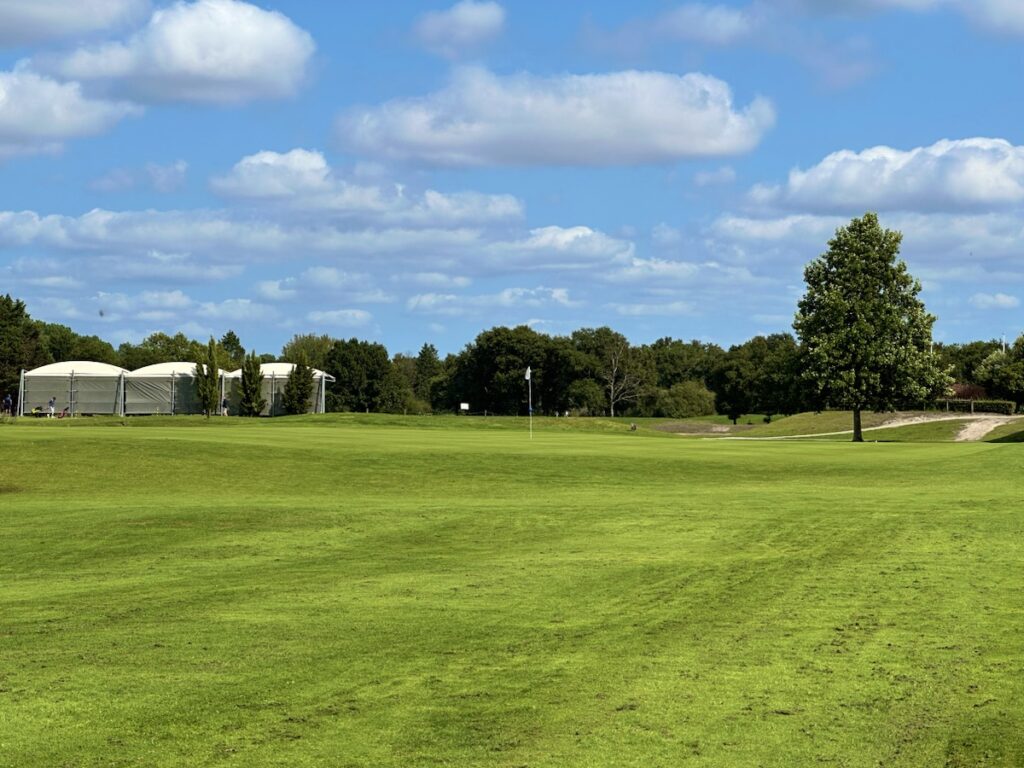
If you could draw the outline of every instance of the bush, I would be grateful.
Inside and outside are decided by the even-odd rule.
[[[959,399],[942,399],[936,404],[939,409],[955,412],[992,413],[1008,415],[1013,415],[1017,410],[1016,402],[1005,400],[981,400]]]
[[[654,416],[670,418],[686,418],[715,414],[715,396],[701,382],[691,381],[685,381],[676,384],[666,390],[659,390],[656,401]]]

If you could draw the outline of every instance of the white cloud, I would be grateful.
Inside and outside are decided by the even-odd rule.
[[[437,272],[418,272],[414,273],[402,273],[393,275],[391,279],[395,282],[403,282],[429,288],[461,288],[468,287],[472,282],[470,278],[459,275],[453,275]]]
[[[736,179],[736,172],[731,166],[724,166],[711,171],[703,171],[699,172],[694,175],[694,185],[701,188],[717,186],[725,186],[733,183]]]
[[[688,3],[666,13],[659,20],[658,27],[663,35],[680,40],[701,42],[714,45],[728,45],[748,37],[755,27],[755,23],[749,11],[721,5],[710,5],[698,3]]]
[[[960,4],[968,18],[980,26],[999,35],[1016,36],[1024,36],[1024,5],[1018,0],[961,0]]]
[[[654,227],[651,234],[653,243],[661,247],[671,247],[681,244],[683,237],[681,231],[663,222]]]
[[[162,165],[155,163],[149,163],[144,167],[144,171],[152,187],[158,192],[167,193],[179,190],[185,183],[188,165],[183,159],[167,165]]]
[[[496,308],[537,308],[547,306],[575,307],[580,305],[571,299],[568,289],[562,288],[549,288],[541,286],[536,288],[507,288],[497,293],[478,295],[465,295],[430,293],[414,295],[407,300],[406,307],[410,312],[455,316],[486,311],[492,311]]]
[[[25,45],[72,36],[77,36],[120,26],[141,19],[149,7],[148,0],[58,0],[3,0],[0,4],[0,47]]]
[[[443,193],[429,189],[419,193],[412,193],[399,183],[388,186],[359,184],[343,179],[330,167],[322,153],[303,149],[294,149],[286,153],[264,151],[242,158],[227,175],[214,178],[211,182],[213,190],[226,197],[288,205],[292,210],[321,213],[327,212],[381,222],[426,226],[435,226],[469,222],[489,222],[519,219],[523,214],[523,204],[511,195],[491,195],[472,192]]]
[[[734,108],[731,90],[725,82],[703,74],[676,75],[658,72],[628,71],[594,75],[572,75],[544,78],[524,74],[503,78],[479,68],[459,68],[447,88],[422,98],[389,101],[378,107],[352,110],[338,121],[341,138],[357,151],[388,158],[454,166],[517,165],[616,165],[669,162],[684,158],[735,154],[751,150],[774,121],[774,110],[769,101],[759,97],[741,111]]]
[[[1018,0],[771,0],[774,4],[784,8],[808,10],[825,13],[840,13],[894,10],[924,12],[946,9],[957,10],[979,26],[995,34],[1015,36],[1024,35],[1024,5]]]
[[[22,68],[7,72],[0,72],[0,158],[21,154],[59,151],[64,141],[72,138],[103,133],[123,118],[141,112],[137,107],[124,103],[86,98],[77,83],[60,83]]]
[[[1019,299],[1014,296],[1001,293],[990,294],[986,293],[976,293],[969,298],[969,303],[976,308],[981,310],[1000,309],[1012,309],[1017,308],[1020,304]]]
[[[492,268],[514,270],[529,267],[546,270],[577,269],[620,263],[633,257],[634,247],[631,242],[617,239],[584,226],[566,228],[555,226],[533,229],[527,237],[517,240],[492,242],[483,253]]]
[[[315,47],[312,37],[283,15],[237,0],[198,0],[192,3],[179,2],[155,12],[145,27],[126,41],[82,48],[61,57],[38,57],[33,63],[40,68],[71,80],[96,83],[141,102],[175,101],[230,104],[294,95],[302,84]]]
[[[615,303],[608,305],[620,315],[632,317],[655,316],[676,316],[694,314],[694,306],[689,302],[681,301],[666,303],[645,303],[623,304]]]
[[[309,322],[320,325],[345,328],[366,326],[372,319],[372,315],[368,312],[358,309],[338,309],[340,310],[315,311],[308,313],[306,318]]]
[[[474,0],[462,0],[449,9],[425,13],[418,21],[415,30],[416,36],[424,47],[446,58],[454,59],[477,50],[485,43],[493,40],[501,34],[505,21],[505,10],[498,2],[478,2]]]
[[[808,170],[793,169],[785,185],[754,187],[750,197],[756,203],[820,211],[862,211],[867,209],[933,211],[1009,205],[1024,202],[1024,147],[1015,146],[1002,139],[970,138],[961,140],[942,140],[930,146],[904,151],[882,146],[858,152],[844,150],[832,154]]]
[[[607,280],[615,282],[642,283],[659,284],[685,282],[691,281],[700,271],[699,265],[687,262],[658,259],[645,259],[633,258],[629,264],[608,273]]]
[[[178,190],[185,184],[188,166],[187,162],[180,160],[164,165],[150,162],[140,169],[116,168],[89,184],[91,189],[102,192],[117,192],[135,188],[144,184],[161,193],[170,193]]]
[[[207,302],[200,305],[198,309],[198,314],[203,317],[218,320],[233,322],[255,322],[273,319],[278,314],[272,306],[258,303],[246,298],[237,298],[224,300],[219,302]]]

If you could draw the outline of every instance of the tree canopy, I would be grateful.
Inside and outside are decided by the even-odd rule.
[[[804,347],[803,378],[827,404],[853,410],[854,441],[863,441],[860,416],[862,410],[888,410],[905,405],[922,406],[932,401],[947,387],[949,379],[930,349],[933,318],[918,297],[921,287],[898,257],[902,234],[882,227],[875,213],[868,213],[837,230],[825,253],[805,268],[806,293],[800,301],[794,326]]]

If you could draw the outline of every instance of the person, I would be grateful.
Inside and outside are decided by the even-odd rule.
[[[13,415],[13,401],[9,392],[4,396],[2,410],[3,415],[9,416]]]
[[[51,397],[48,403],[48,417],[53,418],[55,414],[56,397]]]
[[[229,400],[225,397],[222,401],[222,416],[229,416]]]

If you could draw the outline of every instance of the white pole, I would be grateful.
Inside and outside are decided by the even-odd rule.
[[[533,440],[533,421],[532,398],[532,376],[528,381],[528,388],[529,396],[528,394],[529,412],[530,434],[530,439]]]
[[[24,394],[25,374],[25,370],[22,368],[20,376],[19,390],[18,407],[18,416],[24,416]]]

